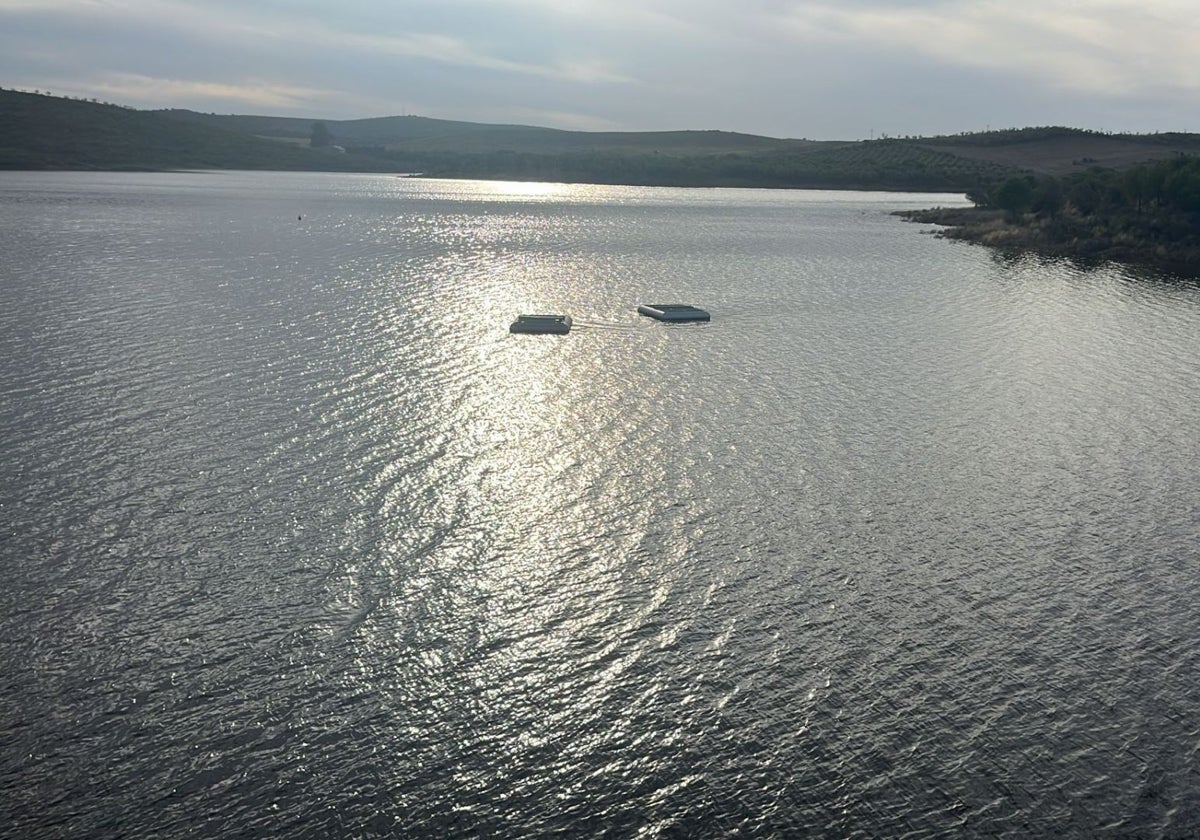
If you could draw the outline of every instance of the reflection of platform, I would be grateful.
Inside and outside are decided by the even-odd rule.
[[[660,304],[646,305],[638,305],[638,313],[663,321],[671,322],[710,321],[710,316],[707,311],[689,305],[673,304]]]
[[[509,329],[510,333],[541,334],[568,334],[573,321],[569,315],[519,315],[516,321],[511,324]]]

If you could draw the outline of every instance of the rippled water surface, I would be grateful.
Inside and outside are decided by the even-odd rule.
[[[336,174],[0,174],[0,564],[0,824],[22,837],[639,836],[1197,836],[1200,828],[1200,286],[1166,276],[995,255],[927,235],[889,211],[961,200],[948,196],[517,185]],[[577,325],[567,337],[510,336],[506,326],[520,312],[570,312]],[[709,309],[710,324],[666,325],[636,315],[640,302],[687,302]]]

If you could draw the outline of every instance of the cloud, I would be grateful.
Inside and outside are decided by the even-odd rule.
[[[900,8],[880,3],[853,4],[807,3],[794,5],[783,17],[782,24],[798,37],[810,41],[870,44],[882,51],[920,55],[954,66],[982,68],[1011,74],[1033,83],[1066,90],[1111,95],[1132,95],[1145,88],[1171,83],[1192,87],[1200,85],[1200,71],[1192,58],[1200,47],[1200,22],[1188,4],[1171,0],[1102,0],[1086,4],[1061,0],[977,0],[973,2],[940,2]]]
[[[373,56],[414,59],[495,72],[561,78],[584,83],[622,83],[630,81],[599,56],[573,52],[572,57],[543,62],[505,58],[458,34],[417,29],[392,23],[393,32],[365,27],[363,18],[329,13],[337,4],[289,6],[287,10],[270,8],[274,4],[223,6],[219,3],[202,4],[179,0],[0,0],[0,11],[34,12],[41,16],[71,12],[74,19],[111,31],[126,25],[144,29],[151,22],[159,38],[207,41],[223,49],[257,50],[270,45],[311,51],[310,55]],[[526,54],[533,44],[524,45]]]
[[[502,122],[545,120],[556,126],[630,129],[723,128],[781,136],[862,137],[872,128],[901,134],[1065,121],[1087,127],[1180,128],[1200,89],[1200,22],[1189,0],[746,0],[407,0],[400,4],[349,0],[0,0],[0,79],[10,85],[58,89],[156,107],[171,104],[215,110],[254,110],[336,119],[406,112]]]
[[[137,101],[155,103],[163,107],[169,107],[181,102],[207,103],[205,102],[234,103],[257,108],[293,109],[317,101],[333,101],[345,95],[338,90],[285,86],[266,80],[243,80],[236,84],[157,78],[133,74],[113,74],[92,82],[89,90],[115,101]],[[55,84],[56,89],[63,90],[69,88],[71,82],[59,79]]]

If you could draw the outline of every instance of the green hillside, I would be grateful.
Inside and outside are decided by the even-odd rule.
[[[866,141],[815,141],[782,139],[722,131],[624,132],[583,132],[515,125],[490,125],[407,116],[338,121],[262,116],[204,114],[186,110],[141,111],[111,105],[0,90],[0,168],[120,169],[217,168],[419,172],[428,176],[653,185],[976,191],[1015,175],[1067,175],[1100,166],[1121,170],[1158,160],[1200,153],[1200,135],[1116,135],[1054,127],[923,138],[888,138]],[[315,150],[308,142],[319,121],[332,144]]]
[[[1200,135],[1173,133],[1142,135],[1111,134],[1061,127],[1040,127],[924,139],[919,141],[923,145],[964,159],[985,161],[1007,168],[1014,168],[1045,175],[1062,176],[1096,167],[1120,170],[1185,154],[1200,154]]]
[[[585,132],[517,125],[482,124],[414,116],[395,116],[347,121],[323,120],[336,144],[346,147],[384,147],[390,151],[432,152],[474,154],[501,151],[542,154],[562,154],[617,150],[648,153],[656,152],[682,155],[769,151],[808,145],[808,141],[784,140],[732,132],[712,131],[630,132]],[[162,113],[175,119],[235,132],[271,138],[308,141],[315,120],[272,117],[231,115],[213,115],[184,110],[170,110]]]
[[[1025,174],[1012,176],[970,193],[976,208],[939,208],[901,213],[914,221],[948,226],[941,234],[1016,252],[1035,252],[1054,257],[1067,257],[1089,264],[1112,261],[1152,265],[1194,278],[1200,271],[1200,155],[1174,155],[1119,171],[1112,168],[1093,167],[1063,176]],[[1177,143],[1181,138],[1167,139],[1166,145]]]
[[[159,114],[111,105],[0,90],[0,169],[156,169],[179,168],[263,169],[347,169],[370,168],[370,161],[343,159],[330,153],[269,141],[200,124],[189,124],[166,118]]]

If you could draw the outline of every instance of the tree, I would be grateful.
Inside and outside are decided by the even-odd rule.
[[[1032,186],[1028,178],[1021,176],[1012,176],[995,190],[992,203],[997,207],[1005,211],[1010,221],[1015,222],[1031,208],[1034,195]]]
[[[982,183],[977,181],[974,185],[967,189],[965,195],[967,199],[972,201],[976,207],[989,207],[991,198],[987,186]]]
[[[1030,207],[1034,212],[1050,218],[1056,218],[1062,210],[1066,201],[1066,196],[1062,184],[1057,178],[1046,177],[1039,180],[1032,194]]]
[[[1190,213],[1200,212],[1200,159],[1189,157],[1171,161],[1164,176],[1161,191],[1163,201],[1174,210]]]
[[[1094,214],[1101,208],[1103,201],[1102,187],[1103,189],[1102,174],[1099,170],[1094,170],[1072,179],[1068,193],[1068,198],[1072,206],[1080,213],[1085,216]]]
[[[313,148],[327,147],[332,145],[332,137],[325,123],[320,121],[313,122],[310,139],[310,146]]]

